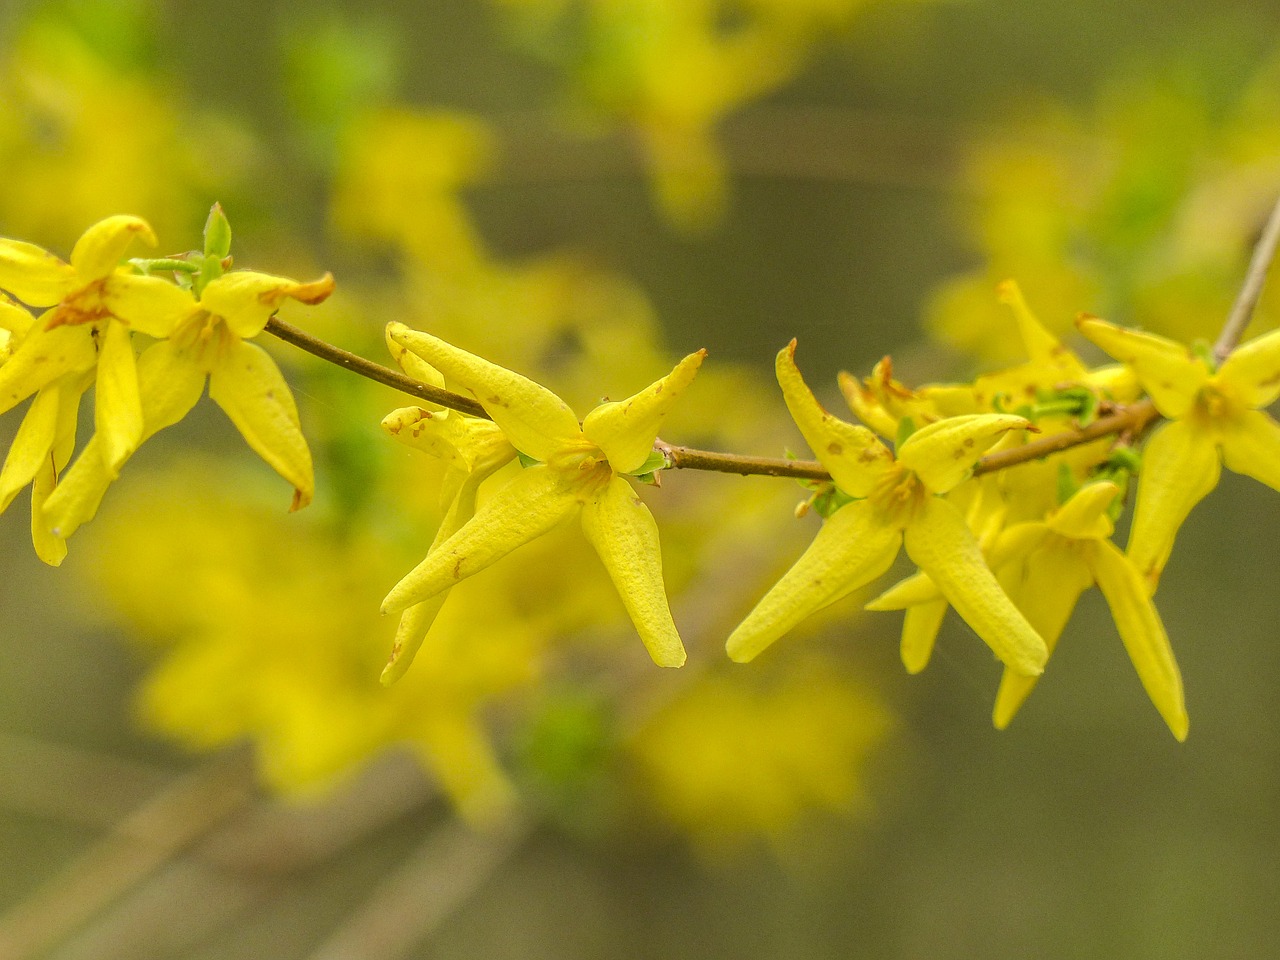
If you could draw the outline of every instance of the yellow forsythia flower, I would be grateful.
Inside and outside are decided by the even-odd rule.
[[[291,298],[312,305],[328,298],[335,284],[330,274],[308,284],[252,272],[230,272],[210,281],[199,295],[169,283],[172,329],[170,337],[150,345],[136,361],[143,423],[140,442],[181,420],[196,404],[208,380],[210,396],[230,418],[251,448],[294,487],[293,510],[309,504],[314,488],[312,462],[289,387],[272,358],[261,348],[244,340],[260,333],[283,300]],[[114,476],[108,466],[101,433],[94,435],[46,503],[46,515],[56,536],[66,539],[93,516]]]
[[[658,531],[652,516],[623,475],[638,471],[649,458],[662,420],[698,370],[705,352],[689,354],[665,377],[625,401],[603,403],[589,413],[582,425],[565,402],[541,385],[429,335],[393,323],[388,335],[445,374],[446,378],[471,391],[517,450],[538,462],[512,479],[390,591],[383,605],[384,613],[400,612],[443,591],[545,533],[571,515],[580,514],[583,530],[608,570],[652,659],[661,666],[681,666],[685,660],[684,648],[670,614],[663,583]]]
[[[727,642],[728,655],[741,662],[749,661],[811,613],[875,579],[889,568],[903,544],[912,560],[933,579],[945,597],[1009,667],[1029,675],[1040,674],[1048,654],[1045,643],[998,585],[962,515],[941,496],[967,479],[974,463],[1003,433],[1030,425],[1023,417],[998,414],[955,417],[933,423],[910,436],[895,456],[868,429],[839,420],[821,407],[794,366],[794,341],[777,355],[777,374],[788,408],[809,445],[830,472],[837,488],[855,499],[832,513],[806,552],[734,631]]]
[[[1158,410],[1172,422],[1160,426],[1144,448],[1134,520],[1127,552],[1153,591],[1170,554],[1178,530],[1193,507],[1215,487],[1223,465],[1280,491],[1280,425],[1263,410],[1280,396],[1280,331],[1274,331],[1241,345],[1215,369],[1212,360],[1176,342],[1147,333],[1117,327],[1098,319],[1082,318],[1077,325],[1083,334],[1112,356],[1131,367]]]

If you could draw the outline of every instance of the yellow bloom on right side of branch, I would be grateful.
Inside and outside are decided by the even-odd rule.
[[[1153,592],[1170,554],[1179,528],[1196,504],[1217,485],[1222,465],[1280,491],[1280,425],[1262,410],[1280,397],[1280,331],[1274,331],[1240,346],[1214,370],[1211,358],[1174,341],[1148,333],[1122,328],[1090,316],[1077,321],[1080,332],[1116,359],[1130,367],[1160,413],[1170,421],[1158,429],[1144,448],[1135,515],[1127,553]]]
[[[911,435],[893,455],[870,430],[840,420],[823,409],[804,382],[794,362],[795,340],[777,356],[776,372],[787,406],[803,435],[840,490],[854,499],[831,514],[808,549],[729,637],[726,649],[733,660],[748,662],[815,611],[875,579],[889,568],[902,545],[955,609],[1011,670],[1031,676],[1041,673],[1048,654],[1045,643],[1000,587],[959,510],[941,497],[968,478],[977,459],[1006,432],[1030,426],[1026,418],[1003,414],[959,416],[935,422]]]

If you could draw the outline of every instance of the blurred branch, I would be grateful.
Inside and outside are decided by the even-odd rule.
[[[245,755],[238,753],[220,758],[184,776],[114,826],[109,834],[42,888],[0,918],[0,957],[11,960],[38,956],[67,937],[90,918],[242,806],[253,796],[252,773]]]
[[[439,926],[491,879],[532,833],[533,822],[515,813],[505,823],[480,832],[455,819],[436,828],[398,870],[375,887],[371,896],[310,956],[309,960],[398,960],[438,930]]]
[[[1221,363],[1235,348],[1252,318],[1261,294],[1280,239],[1280,201],[1277,201],[1270,214],[1253,252],[1244,282],[1225,325],[1214,347],[1214,354]]]

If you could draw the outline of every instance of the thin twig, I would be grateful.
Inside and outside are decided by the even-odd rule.
[[[1112,435],[1124,433],[1139,433],[1159,415],[1150,399],[1144,399],[1127,406],[1118,412],[1097,420],[1085,427],[1066,431],[982,457],[974,467],[973,475],[978,476],[1031,461]]]
[[[312,354],[367,378],[423,400],[484,419],[491,419],[483,407],[473,399],[423,383],[394,370],[321,340],[276,317],[271,317],[265,328],[267,332]]]
[[[1245,280],[1214,348],[1214,354],[1219,362],[1225,360],[1239,342],[1252,318],[1261,294],[1280,239],[1280,201],[1276,201],[1253,252]]]

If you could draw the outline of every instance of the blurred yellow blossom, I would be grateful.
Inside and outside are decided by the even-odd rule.
[[[804,836],[804,828],[819,812],[843,816],[866,812],[867,800],[864,769],[868,759],[893,730],[892,716],[879,698],[848,677],[848,665],[813,656],[780,664],[748,676],[719,673],[703,678],[640,727],[629,744],[645,791],[661,814],[683,829],[709,854],[720,855],[761,837],[783,852],[789,841]]]

